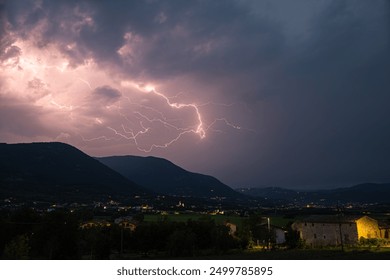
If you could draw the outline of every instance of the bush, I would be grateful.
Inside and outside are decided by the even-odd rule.
[[[360,237],[359,241],[359,245],[361,246],[376,247],[381,247],[389,244],[389,241],[385,239],[377,238],[368,238]]]
[[[29,254],[30,249],[29,244],[29,240],[27,236],[25,235],[19,235],[14,238],[10,243],[6,244],[4,251],[4,259],[20,260],[27,259]]]

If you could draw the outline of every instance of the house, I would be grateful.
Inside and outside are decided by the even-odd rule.
[[[275,244],[284,244],[286,241],[286,230],[280,227],[275,226],[271,225],[271,229],[273,230],[275,239]]]
[[[93,219],[85,221],[81,223],[80,228],[85,229],[97,227],[109,227],[111,226],[111,222],[110,221],[111,217],[107,216],[94,216]]]
[[[88,221],[81,223],[80,228],[85,229],[87,229],[97,227],[110,227],[111,225],[111,223],[107,221],[99,220],[92,220]]]
[[[379,220],[378,222],[380,233],[380,238],[387,239],[385,240],[390,240],[390,224],[388,220],[387,221]]]
[[[229,222],[225,222],[225,226],[229,228],[229,235],[234,236],[235,236],[235,235],[237,231],[237,225]]]
[[[341,245],[341,242],[346,245],[352,245],[357,243],[361,237],[368,238],[381,238],[381,233],[377,221],[367,216],[352,216],[330,215],[314,215],[302,219],[292,224],[292,229],[298,231],[301,239],[308,245],[313,247],[330,246],[336,246]]]
[[[378,221],[374,219],[367,216],[364,216],[356,220],[358,235],[359,240],[361,237],[368,238],[381,238],[381,236]]]
[[[127,229],[131,231],[135,231],[135,230],[137,226],[137,222],[130,216],[126,216],[128,217],[121,217],[114,220],[115,224],[117,224],[121,227],[125,229]]]

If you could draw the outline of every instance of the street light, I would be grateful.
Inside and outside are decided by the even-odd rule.
[[[269,251],[270,249],[270,242],[271,244],[270,239],[271,235],[270,228],[270,219],[271,218],[267,217],[268,232],[268,247],[267,245]]]

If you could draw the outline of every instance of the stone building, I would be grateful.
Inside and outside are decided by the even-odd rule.
[[[115,219],[114,223],[117,224],[122,228],[127,229],[131,231],[135,231],[135,230],[137,226],[138,222],[135,221],[132,216],[128,216],[126,217],[122,217]]]
[[[283,228],[275,226],[271,226],[272,230],[274,234],[275,242],[275,244],[284,244],[286,241],[286,230]]]
[[[236,235],[237,229],[237,225],[229,222],[225,222],[225,227],[226,225],[229,229],[229,235],[234,236]]]
[[[377,221],[367,216],[357,216],[359,217],[332,215],[314,215],[300,220],[292,224],[292,229],[298,231],[301,239],[308,245],[313,247],[330,246],[336,246],[341,245],[341,241],[346,245],[352,245],[357,243],[361,237],[368,238],[381,238],[381,233]]]
[[[378,223],[380,231],[380,238],[382,238],[390,241],[390,220],[384,220],[386,221],[380,220],[379,219]]]
[[[105,220],[91,220],[89,221],[88,221],[81,223],[80,228],[83,229],[87,229],[97,227],[110,227],[111,225],[111,223]]]

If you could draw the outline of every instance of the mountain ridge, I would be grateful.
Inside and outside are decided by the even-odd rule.
[[[173,196],[219,199],[232,198],[247,199],[246,196],[256,197],[259,202],[261,198],[268,201],[281,202],[297,201],[312,203],[320,202],[331,205],[337,202],[348,203],[390,203],[390,183],[381,184],[375,183],[364,183],[342,188],[312,191],[299,191],[274,187],[262,188],[241,188],[236,191],[212,176],[192,172],[188,171],[166,159],[152,156],[145,157],[135,156],[117,156],[94,158],[70,145],[58,142],[43,142],[39,143],[6,144],[0,142],[0,198],[19,196],[30,199],[36,198],[59,199],[65,199],[84,198],[89,200],[113,197],[129,198],[141,195],[162,194]]]
[[[320,190],[313,190],[309,191],[307,190],[301,191],[276,187],[254,188],[242,188],[236,189],[242,193],[254,197],[264,197],[273,199],[289,201],[298,200],[310,202],[328,201],[331,202],[345,202],[368,203],[390,203],[390,183],[362,183],[352,186],[332,189]]]
[[[32,198],[41,196],[59,199],[69,197],[80,197],[81,195],[93,198],[113,196],[129,196],[140,195],[148,193],[147,191],[83,152],[72,146],[61,142],[39,142],[35,143],[9,144],[0,144],[0,193],[4,196],[9,195],[18,196],[18,192],[23,196]]]
[[[166,159],[157,157],[150,156],[146,157],[128,155],[126,156],[113,156],[96,158],[101,162],[121,174],[125,177],[131,179],[155,192],[171,195],[206,197],[240,197],[241,195],[228,186],[212,176],[188,171]]]

